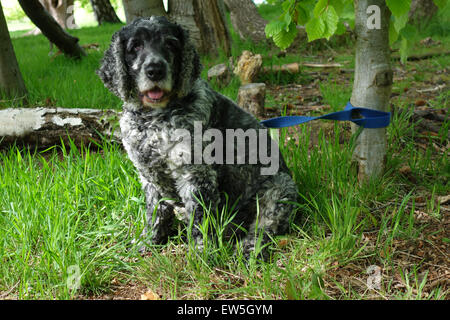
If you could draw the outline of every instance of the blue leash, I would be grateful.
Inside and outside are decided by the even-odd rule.
[[[323,119],[343,121],[351,121],[359,126],[363,126],[365,128],[383,128],[389,125],[391,116],[390,112],[379,111],[365,108],[355,107],[349,102],[348,102],[344,110],[316,117],[302,116],[282,116],[261,121],[261,124],[269,128],[277,128],[293,126],[297,125],[318,119]]]

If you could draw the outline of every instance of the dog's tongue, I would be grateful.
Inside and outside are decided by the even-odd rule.
[[[147,92],[147,96],[152,99],[154,100],[158,100],[162,98],[164,94],[163,90],[162,90],[158,88],[151,90]]]

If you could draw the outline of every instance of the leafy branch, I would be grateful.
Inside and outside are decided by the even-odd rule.
[[[355,24],[354,5],[352,0],[284,0],[281,5],[284,12],[275,20],[266,25],[265,31],[267,38],[272,38],[275,44],[280,48],[284,50],[291,45],[298,33],[297,25],[305,26],[305,28],[309,42],[323,38],[329,40],[331,36],[344,34],[346,30],[346,25],[353,29]],[[411,0],[386,0],[386,4],[391,13],[391,18],[389,26],[389,38],[390,46],[398,42],[400,45],[400,52],[402,63],[406,61],[409,48],[416,38],[417,34],[417,30],[413,25],[407,24],[409,16],[408,16],[411,4]],[[433,0],[437,7],[441,10],[448,4],[448,0]]]

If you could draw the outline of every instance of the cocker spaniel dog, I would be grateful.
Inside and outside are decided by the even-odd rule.
[[[226,97],[212,90],[207,83],[200,78],[201,66],[198,55],[185,29],[163,17],[140,18],[115,33],[97,72],[107,88],[124,101],[120,125],[123,143],[129,157],[137,169],[146,196],[147,224],[141,238],[142,243],[159,244],[167,240],[171,233],[175,216],[187,224],[192,223],[192,236],[197,246],[201,249],[203,236],[199,227],[202,223],[205,209],[201,202],[213,210],[227,204],[235,204],[233,226],[239,226],[238,231],[244,254],[248,256],[254,249],[258,238],[254,235],[260,231],[263,246],[269,242],[271,236],[287,233],[291,215],[295,207],[293,203],[297,198],[297,189],[281,156],[277,145],[257,119]]]

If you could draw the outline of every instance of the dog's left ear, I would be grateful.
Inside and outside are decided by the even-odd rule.
[[[178,86],[178,96],[183,97],[189,94],[192,89],[194,82],[199,78],[201,73],[202,67],[199,56],[195,47],[190,38],[188,30],[180,26],[179,27],[181,30],[181,34],[183,38],[183,48],[181,53],[181,57],[180,76]]]
[[[132,85],[131,77],[130,77],[125,63],[123,37],[124,28],[114,33],[112,37],[110,47],[105,52],[100,67],[96,72],[108,89],[117,96],[124,101],[128,101],[131,97]]]

